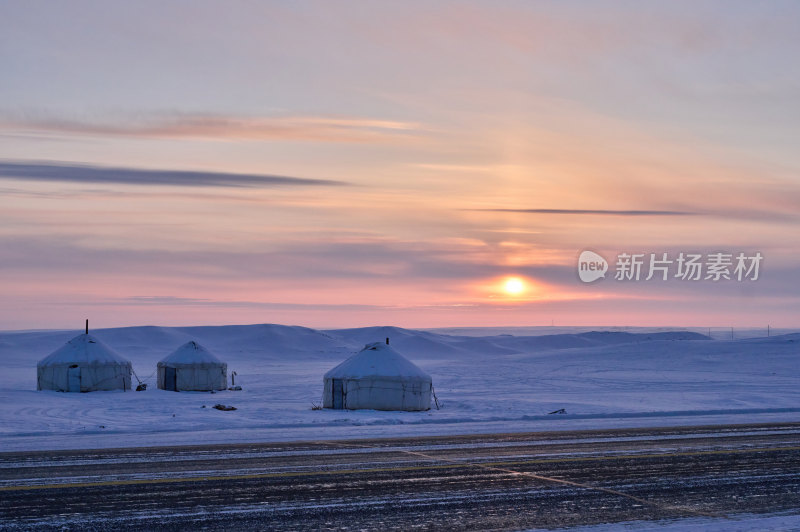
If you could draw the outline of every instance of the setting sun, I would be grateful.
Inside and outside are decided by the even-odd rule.
[[[503,289],[506,294],[514,296],[522,294],[526,290],[526,286],[525,282],[521,279],[516,277],[510,277],[504,281],[503,285]]]

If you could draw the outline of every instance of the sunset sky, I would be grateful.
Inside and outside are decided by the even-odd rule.
[[[25,1],[0,2],[0,329],[79,328],[86,317],[96,326],[279,323],[321,327],[392,325],[412,327],[542,325],[753,326],[797,327],[800,315],[800,2],[212,2],[208,1],[54,2]],[[621,253],[763,254],[758,280],[614,280],[614,260]],[[589,248],[612,263],[606,278],[587,285],[577,278],[577,255]]]

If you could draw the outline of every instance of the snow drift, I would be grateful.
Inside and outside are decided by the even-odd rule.
[[[387,437],[627,427],[797,421],[800,417],[800,375],[796,369],[800,350],[800,335],[788,330],[775,332],[735,330],[740,339],[709,339],[706,328],[679,331],[651,328],[616,330],[557,327],[420,331],[389,327],[320,331],[306,328],[263,324],[213,327],[135,327],[94,330],[90,336],[109,345],[126,359],[131,359],[139,378],[153,385],[143,392],[60,393],[37,390],[36,362],[68,342],[77,332],[63,331],[0,332],[0,403],[0,448],[7,450],[77,448],[322,439]],[[388,338],[393,347],[434,379],[441,410],[401,411],[311,409],[319,403],[324,373],[361,350],[365,343]],[[194,339],[237,372],[242,391],[220,391],[212,397],[204,393],[177,393],[156,389],[156,365],[177,347]],[[236,411],[223,412],[210,408],[217,402],[237,407]],[[547,415],[562,408],[566,414]]]

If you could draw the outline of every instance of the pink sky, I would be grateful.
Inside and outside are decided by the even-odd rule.
[[[0,329],[78,327],[87,316],[95,326],[224,324],[271,322],[323,327],[387,324],[413,327],[530,325],[797,326],[800,315],[800,150],[800,35],[795,31],[800,9],[795,3],[545,3],[509,2],[236,4],[233,8],[212,2],[112,4],[11,2],[0,5]],[[614,276],[586,285],[577,278],[577,255],[584,249],[596,250],[612,263],[619,253],[761,253],[764,257],[758,281],[615,281]],[[509,295],[502,288],[509,276],[524,281],[523,293]]]

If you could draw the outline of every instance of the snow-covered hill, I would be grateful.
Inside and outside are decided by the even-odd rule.
[[[81,394],[36,391],[36,363],[80,331],[0,332],[0,358],[5,368],[0,374],[0,445],[3,449],[97,447],[182,443],[303,439],[562,429],[608,426],[652,425],[771,420],[800,420],[800,333],[723,342],[692,331],[597,331],[558,329],[556,334],[499,333],[495,330],[417,331],[393,327],[375,327],[324,331],[276,324],[209,327],[132,327],[92,331],[98,338],[132,361],[136,375],[150,386],[145,392],[100,392]],[[312,404],[320,404],[323,374],[369,342],[387,339],[399,351],[431,375],[442,409],[422,413],[312,410]],[[197,341],[226,361],[244,389],[213,394],[165,392],[155,389],[156,362],[190,339]],[[224,413],[211,408],[216,402],[236,406],[238,410]],[[564,408],[566,414],[548,414]]]

